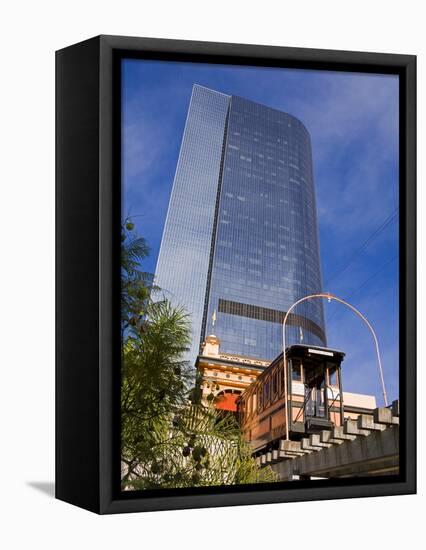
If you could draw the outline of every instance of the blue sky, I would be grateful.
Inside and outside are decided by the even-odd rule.
[[[389,400],[398,398],[398,319],[399,315],[398,300],[398,80],[397,76],[320,71],[215,65],[137,60],[124,60],[123,65],[122,97],[123,127],[123,215],[138,215],[134,219],[138,233],[146,238],[151,248],[151,254],[144,267],[154,272],[192,87],[196,83],[232,95],[238,95],[290,113],[302,121],[311,133],[324,289],[348,300],[368,318],[378,334]],[[343,368],[344,390],[374,394],[381,405],[382,399],[373,342],[366,326],[344,306],[333,303],[325,304],[328,344],[347,353]]]

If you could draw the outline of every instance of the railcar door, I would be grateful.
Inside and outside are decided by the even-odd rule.
[[[310,417],[327,418],[327,411],[325,403],[325,384],[324,380],[316,382],[316,383],[312,385],[305,384],[306,416]]]
[[[305,401],[306,405],[305,410],[305,428],[308,433],[317,431],[329,427],[330,421],[327,403],[326,380],[326,366],[325,362],[322,358],[312,357],[305,361]]]

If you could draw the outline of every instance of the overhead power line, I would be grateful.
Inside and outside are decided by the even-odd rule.
[[[377,276],[383,272],[394,260],[398,258],[398,254],[396,254],[378,269],[375,273],[370,276],[365,280],[351,293],[347,296],[345,296],[345,300],[351,299],[368,285],[372,281],[377,278]],[[328,324],[339,312],[335,311],[328,319]]]
[[[325,289],[336,277],[340,275],[348,269],[358,258],[359,254],[363,252],[377,237],[398,215],[399,211],[399,207],[397,207],[380,225],[351,255],[349,259],[343,267],[333,274],[327,281],[324,285],[323,285]]]

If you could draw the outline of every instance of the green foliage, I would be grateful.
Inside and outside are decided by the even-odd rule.
[[[207,407],[201,404],[200,379],[195,377],[194,369],[181,358],[190,344],[191,330],[188,316],[182,308],[176,308],[160,295],[160,291],[153,283],[153,275],[141,271],[141,262],[150,253],[145,240],[132,234],[134,227],[129,219],[122,226],[122,364],[121,409],[122,485],[124,489],[138,489],[235,484],[274,481],[275,476],[270,468],[259,469],[251,455],[249,446],[243,441],[237,421],[231,413],[217,411],[212,404]]]
[[[151,294],[157,290],[153,282],[153,274],[141,271],[141,263],[149,254],[149,248],[144,238],[135,236],[131,233],[134,226],[132,222],[126,221],[122,227],[121,239],[122,243],[121,250],[121,313],[122,329],[123,333],[128,327],[139,327],[143,319],[146,315],[146,308],[150,300]]]
[[[149,460],[144,460],[138,463],[123,485],[135,489],[166,487],[172,488],[198,486],[212,486],[276,481],[276,477],[270,468],[259,469],[251,455],[249,447],[242,439],[239,427],[233,415],[229,413],[222,413],[213,408],[188,404],[180,408],[178,416],[174,417],[170,425],[164,424],[162,434],[157,432],[151,441],[155,446]]]

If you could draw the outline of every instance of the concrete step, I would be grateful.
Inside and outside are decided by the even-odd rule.
[[[298,441],[284,440],[280,440],[279,445],[279,450],[300,455],[302,455],[313,451],[303,449],[300,442]]]
[[[333,438],[334,439],[338,439],[343,441],[348,440],[354,440],[356,439],[356,435],[351,435],[347,433],[344,432],[343,426],[334,426],[331,430],[331,434]]]
[[[374,422],[380,424],[390,425],[394,424],[395,425],[399,425],[399,416],[393,416],[392,409],[383,407],[374,410],[373,416],[374,418]]]
[[[360,435],[366,436],[370,434],[370,430],[362,429],[358,428],[357,421],[355,420],[347,419],[344,423],[343,430],[345,434],[357,436]]]
[[[314,451],[318,452],[320,449],[319,447],[315,447],[310,444],[310,439],[308,438],[302,438],[301,441],[301,448],[305,450]]]
[[[317,447],[321,449],[330,447],[333,445],[330,443],[326,443],[322,442],[320,438],[320,434],[311,434],[309,437],[309,442],[312,447]]]
[[[359,415],[357,421],[357,425],[359,429],[375,431],[382,431],[386,429],[386,426],[382,424],[375,423],[374,421],[374,417],[371,415],[360,414],[362,415]]]
[[[330,430],[322,430],[319,435],[320,435],[320,440],[322,443],[339,444],[339,445],[343,443],[343,440],[333,438]]]

